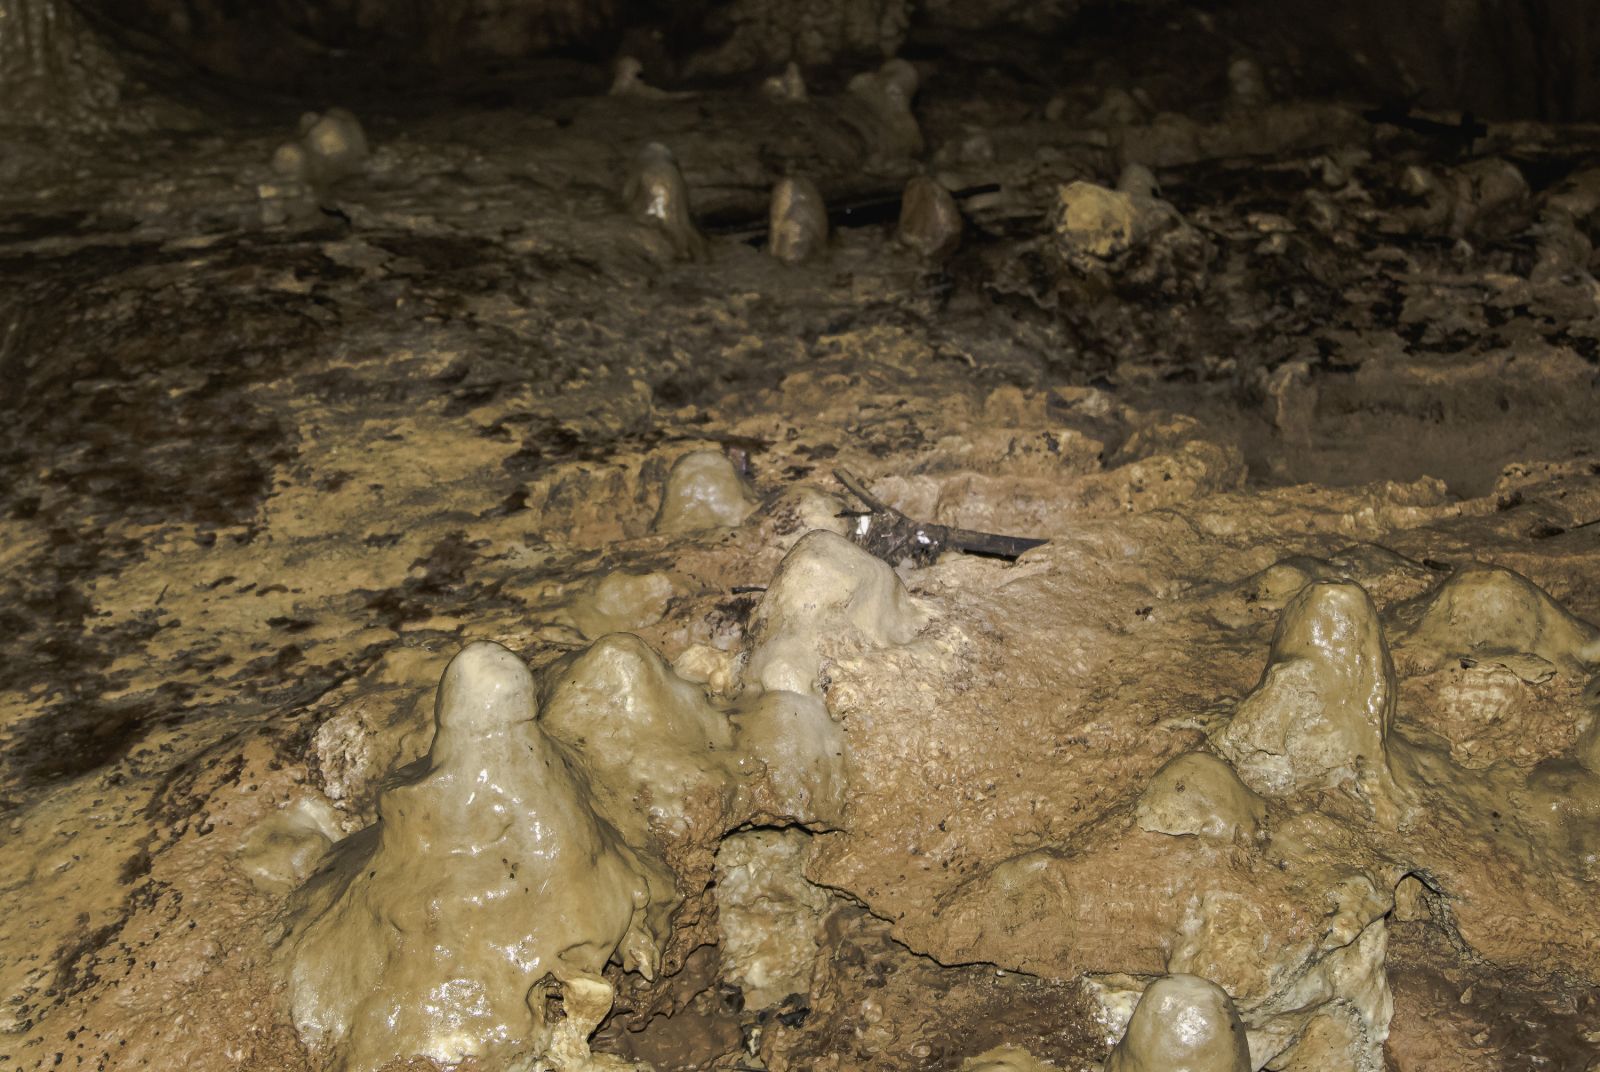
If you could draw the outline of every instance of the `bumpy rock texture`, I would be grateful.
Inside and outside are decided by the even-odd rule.
[[[296,1028],[312,1049],[340,1055],[342,1067],[365,1071],[419,1055],[450,1065],[471,1057],[503,1064],[549,1053],[569,1060],[585,1053],[587,1039],[611,1008],[611,987],[600,974],[613,955],[647,977],[656,973],[674,899],[671,876],[654,861],[642,860],[604,818],[581,777],[536,720],[533,677],[519,659],[501,646],[480,641],[453,658],[438,689],[435,738],[419,777],[381,793],[376,826],[339,846],[329,867],[303,892],[302,922],[290,932],[289,998]]]
[[[449,4],[374,23],[373,7],[267,6],[235,25],[225,3],[0,4],[53,26],[0,51],[0,677],[0,1063],[9,1068],[563,1067],[1077,1070],[1152,1060],[1191,1013],[1221,1044],[1205,1060],[1292,1072],[1586,1068],[1600,1056],[1600,710],[1595,235],[1600,209],[1592,129],[1368,110],[1367,96],[1303,100],[1330,48],[1296,52],[1266,10],[1129,7],[1073,25],[1074,4],[685,7],[669,27],[628,25],[610,5]],[[215,72],[259,67],[281,99],[194,83],[180,105],[106,113],[99,80],[60,81],[104,46],[116,87],[134,87],[152,53],[115,44],[141,27]],[[1049,540],[1015,560],[948,554],[890,565],[855,543],[862,509],[835,469],[918,522]],[[358,112],[371,138],[363,161],[334,183],[270,164],[298,114],[337,100]],[[773,187],[803,174],[835,214],[825,256],[771,257]],[[1184,975],[1214,987],[1163,1014],[1163,981]],[[503,68],[481,59],[542,41],[568,51]],[[1418,43],[1385,40],[1372,67]]]

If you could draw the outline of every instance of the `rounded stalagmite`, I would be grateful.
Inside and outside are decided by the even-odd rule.
[[[1105,1072],[1250,1072],[1251,1065],[1246,1034],[1230,996],[1219,986],[1198,976],[1177,974],[1157,979],[1146,990],[1134,1010],[1126,1031],[1104,1064]]]
[[[678,458],[667,476],[661,504],[652,526],[653,532],[677,534],[713,528],[738,526],[756,508],[757,500],[748,484],[722,452],[708,449],[690,452]]]
[[[1227,75],[1229,87],[1229,103],[1237,108],[1258,108],[1268,103],[1269,95],[1265,73],[1259,63],[1249,57],[1242,57],[1234,60],[1229,66]]]
[[[773,188],[770,210],[768,252],[785,265],[795,265],[810,259],[826,246],[829,228],[827,212],[820,192],[812,181],[804,177],[791,177],[780,180]]]
[[[963,227],[962,217],[953,196],[943,185],[925,176],[916,176],[908,182],[903,193],[897,235],[899,242],[927,259],[937,260],[948,256],[959,246]]]
[[[588,1059],[587,1038],[611,1009],[612,987],[602,974],[612,958],[650,978],[655,973],[676,901],[672,877],[660,864],[636,853],[598,813],[595,794],[559,746],[540,728],[533,676],[519,657],[497,644],[479,641],[466,646],[447,666],[437,691],[434,741],[426,759],[397,776],[379,798],[377,825],[336,845],[326,866],[295,895],[294,923],[284,948],[289,1004],[299,1036],[325,1060],[349,1072],[373,1072],[417,1057],[452,1066],[473,1058],[491,1067],[514,1067],[530,1058]],[[563,1015],[547,1015],[554,1002]]]
[[[1240,781],[1239,777],[1224,760],[1206,752],[1188,752],[1175,757],[1158,771],[1136,805],[1135,814],[1137,824],[1146,831],[1174,835],[1194,835],[1221,840],[1230,840],[1239,835],[1252,836],[1259,831],[1266,814],[1265,802]]]
[[[851,636],[863,646],[878,648],[907,643],[925,625],[925,618],[890,565],[843,537],[827,530],[815,530],[801,537],[781,563],[754,615],[750,633],[753,643],[747,666],[747,679],[766,689],[821,696],[822,647],[830,640]]]
[[[1267,669],[1257,688],[1243,701],[1216,743],[1248,786],[1267,795],[1285,795],[1310,787],[1328,788],[1353,780],[1371,789],[1387,780],[1386,739],[1393,721],[1397,689],[1394,668],[1374,603],[1360,585],[1320,581],[1308,585],[1284,608],[1273,640]]]
[[[667,239],[673,255],[681,260],[702,260],[708,253],[706,241],[693,221],[687,186],[675,157],[667,147],[659,143],[649,143],[642,148],[635,158],[624,185],[623,199],[628,211],[635,219],[660,229]]]

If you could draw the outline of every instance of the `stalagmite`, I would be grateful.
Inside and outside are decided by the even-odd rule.
[[[945,258],[959,246],[963,227],[960,211],[951,193],[941,184],[925,176],[917,176],[909,180],[903,193],[897,235],[901,243],[930,261]]]
[[[1572,615],[1533,582],[1512,570],[1475,565],[1462,568],[1416,605],[1415,623],[1398,642],[1410,656],[1423,658],[1433,665],[1460,658],[1486,659],[1518,655],[1531,656],[1560,671],[1576,675],[1600,661],[1600,629]]]
[[[781,74],[770,77],[763,82],[762,91],[768,97],[774,100],[790,103],[802,103],[808,100],[808,90],[802,73],[797,63],[790,61]]]
[[[786,556],[756,612],[751,631],[754,642],[748,665],[748,678],[766,689],[819,695],[822,638],[852,638],[871,647],[907,643],[925,620],[891,567],[839,535],[820,529],[804,536]]]
[[[878,70],[857,75],[849,83],[848,90],[856,98],[865,103],[877,122],[880,135],[878,150],[881,156],[890,160],[919,155],[925,147],[923,135],[912,110],[912,103],[920,81],[916,68],[907,61],[895,58],[886,61]]]
[[[307,113],[300,119],[300,138],[278,146],[272,160],[273,169],[285,178],[314,185],[327,185],[360,173],[365,168],[370,152],[363,128],[355,116],[346,109],[335,107],[323,113]]]
[[[1396,692],[1395,671],[1375,608],[1364,590],[1352,583],[1318,582],[1306,586],[1284,609],[1274,637],[1268,667],[1259,685],[1241,704],[1217,742],[1245,782],[1259,792],[1279,796],[1310,787],[1331,787],[1352,780],[1370,790],[1386,779],[1385,741],[1393,720]]]
[[[667,147],[659,143],[648,143],[636,155],[623,188],[623,201],[629,213],[636,219],[658,229],[665,237],[672,254],[680,260],[702,260],[707,254],[706,241],[693,220],[687,186],[674,156]]]
[[[1137,822],[1143,830],[1178,835],[1196,835],[1225,840],[1241,835],[1252,836],[1258,831],[1265,817],[1265,802],[1241,782],[1238,776],[1226,762],[1209,753],[1191,752],[1177,756],[1158,771],[1140,799],[1135,812]]]
[[[771,199],[769,222],[769,252],[774,258],[787,265],[796,265],[814,257],[826,246],[829,229],[827,211],[817,186],[807,178],[802,176],[782,179],[774,187]]]
[[[611,1007],[611,987],[600,974],[613,958],[647,976],[654,973],[675,897],[671,875],[630,848],[596,810],[596,801],[562,749],[536,723],[533,677],[519,658],[499,645],[482,641],[466,646],[443,673],[436,706],[436,735],[424,767],[382,793],[377,825],[335,847],[333,862],[298,895],[295,923],[284,945],[292,1018],[305,1043],[351,1072],[366,1072],[417,1056],[450,1065],[472,1058],[502,1066],[548,1056],[560,1067],[582,1067],[589,1035]]]
[[[679,457],[668,474],[661,504],[652,526],[653,531],[674,534],[740,524],[757,507],[756,499],[748,485],[723,452],[712,450],[699,450]]]
[[[1249,57],[1236,58],[1229,66],[1227,76],[1229,87],[1229,105],[1241,109],[1256,109],[1268,103],[1269,97],[1265,75],[1259,63]]]
[[[1198,976],[1177,974],[1158,979],[1148,987],[1136,1007],[1126,1031],[1106,1062],[1105,1072],[1250,1072],[1251,1064],[1244,1028],[1228,994],[1216,985]]]

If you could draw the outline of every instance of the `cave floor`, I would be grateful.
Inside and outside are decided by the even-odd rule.
[[[1538,223],[1550,196],[1600,157],[1593,130],[1493,125],[1469,157],[1330,104],[1271,105],[1225,147],[1170,164],[1149,148],[1163,195],[1210,244],[1207,266],[1159,265],[1147,281],[1074,277],[1052,257],[1049,208],[1057,187],[1081,179],[1109,184],[1133,150],[1025,102],[974,104],[932,81],[917,108],[940,173],[957,188],[1000,184],[1003,196],[973,195],[962,248],[935,264],[900,246],[878,203],[896,195],[911,166],[875,159],[863,130],[821,104],[801,111],[733,90],[668,101],[592,97],[517,108],[465,104],[446,118],[365,112],[373,155],[365,174],[317,191],[281,181],[267,167],[281,124],[36,146],[40,181],[0,196],[0,814],[6,911],[0,918],[0,1064],[7,1068],[317,1068],[287,1022],[271,961],[287,891],[248,879],[235,862],[256,824],[324,778],[310,743],[331,715],[387,688],[423,695],[465,637],[498,639],[538,669],[586,644],[573,599],[609,571],[666,573],[674,594],[632,629],[672,660],[695,643],[732,651],[778,557],[756,525],[695,538],[651,533],[669,464],[692,448],[724,451],[764,497],[849,469],[914,517],[1053,541],[1016,563],[951,556],[900,573],[919,598],[1008,586],[1008,577],[1092,575],[1091,554],[1140,620],[1172,612],[1157,644],[1111,629],[1117,666],[1079,652],[1052,671],[1108,719],[1128,693],[1090,685],[1145,675],[1196,708],[1192,727],[1162,723],[1129,779],[1193,743],[1256,682],[1280,603],[1222,614],[1214,601],[1278,559],[1380,544],[1417,570],[1375,598],[1385,614],[1464,562],[1487,561],[1524,573],[1580,618],[1600,620],[1600,295],[1585,260],[1558,265]],[[894,898],[832,884],[839,901],[812,994],[764,1011],[733,1001],[709,949],[680,974],[673,1015],[604,1026],[594,1047],[678,1068],[946,1069],[1002,1044],[1073,1070],[1104,1059],[1108,1034],[1074,975],[939,955],[895,923]],[[1591,860],[1588,917],[1564,921],[1589,947],[1588,973],[1498,963],[1437,921],[1395,920],[1386,957],[1395,1010],[1384,1052],[1389,1069],[1583,1069],[1600,1059],[1600,958]],[[648,139],[672,144],[711,247],[706,262],[678,262],[616,199],[632,151]],[[786,267],[761,248],[769,185],[789,168],[808,171],[831,203],[866,206],[815,261]],[[1471,180],[1443,219],[1405,188],[1408,166],[1457,177],[1479,158],[1517,163],[1528,188],[1508,203],[1477,206]],[[1483,761],[1530,768],[1569,749],[1597,700],[1569,675],[1538,696],[1558,728],[1523,750],[1509,730]],[[1079,844],[1088,820],[1061,816],[1012,837],[1009,852]],[[1034,603],[1003,624],[1020,651],[1049,652],[1054,625]],[[1100,801],[1102,823],[1131,807],[1131,780]]]

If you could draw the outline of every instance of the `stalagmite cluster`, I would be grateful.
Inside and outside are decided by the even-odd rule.
[[[1316,62],[1268,5],[1198,12],[1060,2],[746,0],[674,7],[492,0],[413,6],[400,28],[370,4],[262,6],[259,116],[209,80],[191,109],[146,110],[139,43],[165,23],[195,70],[242,78],[225,40],[237,3],[0,2],[0,435],[0,1053],[4,1067],[509,1072],[1403,1072],[1600,1067],[1600,443],[1596,439],[1600,128],[1290,95]],[[1141,50],[1099,56],[1095,36],[1127,33]]]

